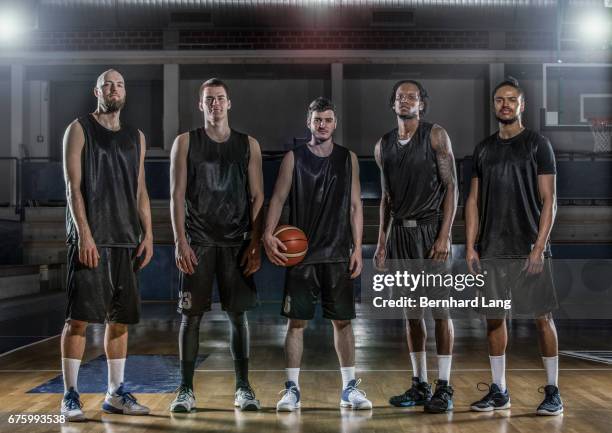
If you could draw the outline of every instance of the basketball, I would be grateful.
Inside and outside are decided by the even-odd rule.
[[[274,235],[277,238],[286,246],[287,250],[280,252],[288,259],[284,266],[293,266],[301,262],[304,258],[308,249],[308,241],[304,232],[296,227],[288,225],[281,225],[276,228]]]

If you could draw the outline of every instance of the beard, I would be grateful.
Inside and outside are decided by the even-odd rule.
[[[396,113],[398,118],[399,118],[402,120],[409,120],[417,118],[417,114],[415,113],[410,112],[406,114],[404,114]]]
[[[113,113],[118,111],[122,109],[125,105],[126,100],[124,97],[123,99],[115,100],[107,100],[105,99],[100,105],[101,110],[105,113]]]
[[[515,116],[510,118],[502,118],[496,115],[496,117],[497,121],[505,125],[509,125],[517,122],[519,118],[519,116]]]

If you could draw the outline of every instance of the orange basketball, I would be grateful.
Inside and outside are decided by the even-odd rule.
[[[308,249],[308,241],[304,232],[296,227],[288,225],[282,225],[277,227],[273,235],[280,240],[288,248],[284,253],[281,249],[281,253],[288,259],[285,266],[293,266],[301,262],[304,258]]]

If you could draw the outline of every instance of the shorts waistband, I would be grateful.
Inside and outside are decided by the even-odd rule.
[[[394,218],[392,223],[394,226],[398,226],[412,228],[420,226],[427,225],[440,222],[442,219],[442,215],[435,215],[430,217],[419,219],[399,219]]]

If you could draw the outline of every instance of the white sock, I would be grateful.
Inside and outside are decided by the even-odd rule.
[[[492,375],[492,382],[496,384],[500,388],[501,392],[505,392],[506,388],[505,371],[505,354],[500,356],[489,356],[490,360],[491,369]]]
[[[438,355],[438,368],[439,374],[438,378],[441,380],[449,381],[450,377],[452,359],[452,355]]]
[[[342,367],[340,368],[342,379],[343,384],[341,389],[345,389],[350,381],[355,379],[355,367],[353,366],[351,367]]]
[[[547,385],[551,385],[558,386],[558,356],[551,357],[542,357],[543,362],[547,377]]]
[[[287,380],[287,381],[291,381],[295,383],[296,386],[299,390],[299,377],[300,369],[299,367],[297,368],[286,368]]]
[[[62,370],[64,385],[64,393],[68,392],[71,387],[78,392],[77,381],[81,360],[79,359],[66,358],[62,358]]]
[[[108,392],[112,394],[116,391],[124,380],[124,373],[126,358],[122,358],[120,359],[107,359],[108,373]]]
[[[413,370],[413,377],[418,377],[420,382],[427,382],[427,375],[426,352],[424,351],[420,352],[411,352],[410,354]]]

